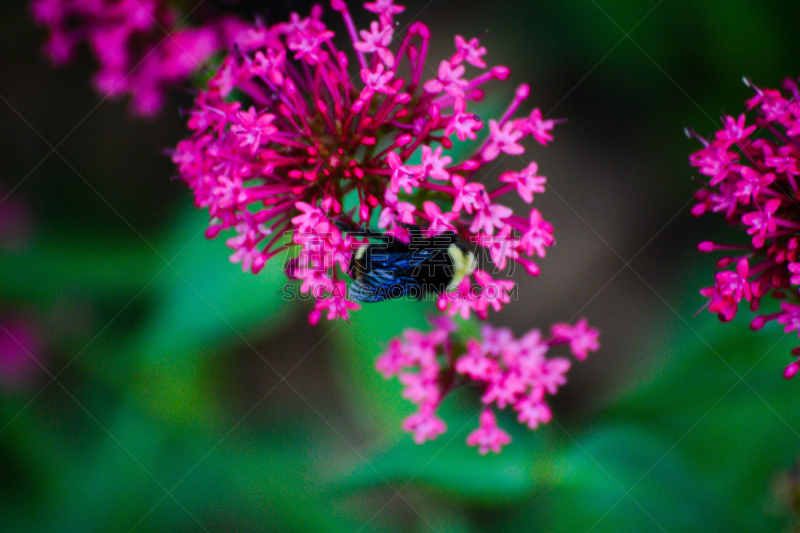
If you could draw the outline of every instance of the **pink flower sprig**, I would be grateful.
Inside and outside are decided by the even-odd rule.
[[[163,106],[167,89],[184,81],[215,53],[232,43],[244,25],[235,18],[218,16],[206,21],[199,27],[177,27],[182,15],[165,0],[32,0],[31,7],[34,20],[48,29],[49,35],[44,48],[45,53],[55,65],[62,65],[72,61],[79,45],[85,41],[99,64],[99,69],[92,80],[98,92],[107,97],[130,95],[132,111],[139,116],[153,117]]]
[[[319,300],[313,318],[318,319],[324,307],[328,317],[347,318],[348,305],[324,301],[341,297],[333,290],[344,277],[352,249],[366,244],[340,231],[342,227],[376,228],[400,239],[408,239],[408,225],[417,225],[429,236],[454,231],[461,242],[478,244],[495,263],[496,275],[513,263],[521,264],[532,276],[540,272],[533,259],[554,244],[553,229],[536,208],[519,215],[499,201],[508,194],[517,194],[529,205],[547,181],[533,161],[525,169],[504,171],[495,185],[481,183],[479,172],[504,154],[521,155],[526,151],[521,142],[529,136],[546,146],[556,121],[544,119],[538,108],[520,118],[512,118],[531,91],[527,85],[520,86],[504,115],[485,124],[470,108],[484,97],[483,85],[509,77],[508,67],[486,67],[486,50],[475,38],[468,40],[456,35],[454,54],[439,62],[435,77],[426,80],[430,29],[416,21],[400,36],[393,18],[405,9],[389,0],[364,3],[365,8],[378,16],[366,29],[358,29],[344,1],[332,0],[330,6],[342,16],[353,48],[346,51],[335,47],[334,34],[322,20],[323,9],[316,5],[308,18],[293,13],[289,22],[251,28],[196,99],[188,125],[193,135],[178,144],[173,156],[181,177],[193,190],[197,207],[208,208],[212,223],[206,235],[211,238],[228,229],[238,234],[226,242],[235,252],[230,258],[255,274],[289,242],[294,249],[287,274],[302,281],[301,290]],[[512,282],[481,271],[466,277],[456,291],[440,297],[439,308],[452,314],[485,316],[488,308],[498,309],[508,301]],[[488,125],[488,133],[467,157],[453,145],[475,140]],[[471,76],[467,68],[480,70]]]
[[[427,333],[409,329],[404,332],[402,338],[391,340],[387,350],[376,362],[376,367],[386,378],[397,377],[403,386],[402,396],[416,405],[418,410],[403,422],[403,429],[413,434],[414,441],[419,444],[435,439],[446,431],[447,425],[435,414],[444,397],[457,386],[476,385],[482,392],[481,401],[484,405],[478,428],[469,434],[466,444],[479,447],[479,453],[485,454],[490,450],[497,453],[511,440],[510,435],[498,427],[493,410],[509,407],[516,411],[518,420],[532,429],[551,420],[553,414],[545,401],[545,396],[555,394],[560,386],[564,384],[571,362],[563,357],[546,358],[550,347],[567,343],[574,356],[582,361],[590,351],[599,350],[598,331],[590,328],[584,318],[575,325],[559,324],[552,327],[550,338],[544,339],[538,329],[516,340],[510,330],[483,325],[481,341],[470,339],[466,343],[456,334],[458,327],[447,315],[431,320],[434,329]]]
[[[783,325],[785,332],[800,331],[800,305],[790,302],[800,302],[800,258],[797,253],[800,236],[800,192],[797,179],[800,173],[800,94],[796,83],[789,79],[784,83],[785,93],[772,89],[759,89],[746,80],[746,84],[754,89],[756,95],[746,102],[748,113],[724,117],[724,126],[709,141],[688,130],[704,147],[690,156],[690,163],[709,179],[707,185],[696,193],[697,203],[691,211],[696,217],[709,212],[722,213],[729,224],[744,230],[749,237],[748,245],[721,244],[705,241],[698,246],[701,252],[725,251],[729,254],[718,261],[714,285],[699,291],[708,299],[707,308],[725,322],[733,320],[741,300],[747,301],[752,312],[758,311],[763,296],[768,294],[781,301],[779,312],[758,314],[751,322],[751,328],[756,330],[773,320]],[[786,366],[784,376],[791,379],[800,369],[800,359]],[[799,347],[792,350],[794,356],[800,355]]]

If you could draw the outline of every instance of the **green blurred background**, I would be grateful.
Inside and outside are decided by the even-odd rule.
[[[252,277],[228,262],[223,239],[208,242],[202,235],[206,220],[162,151],[182,139],[191,93],[177,91],[158,121],[131,120],[124,102],[103,101],[88,86],[94,63],[86,50],[68,67],[55,71],[39,53],[46,33],[32,24],[24,0],[6,0],[0,11],[0,190],[0,299],[0,531],[413,532],[789,531],[798,523],[788,504],[797,494],[796,460],[800,453],[798,383],[780,377],[796,339],[772,325],[757,333],[749,331],[746,311],[726,326],[707,313],[692,316],[704,303],[697,290],[713,282],[713,258],[695,252],[699,240],[741,240],[718,218],[695,219],[688,213],[696,183],[686,157],[699,146],[682,135],[685,125],[712,135],[722,114],[739,114],[752,93],[740,80],[745,75],[761,86],[778,87],[784,78],[800,76],[800,3],[787,0],[456,2],[440,0],[407,1],[400,25],[417,17],[433,28],[432,62],[451,54],[453,34],[481,37],[490,64],[507,64],[513,81],[491,92],[483,105],[487,118],[502,109],[518,83],[531,83],[533,104],[552,118],[567,118],[549,147],[529,146],[550,188],[534,202],[556,229],[557,244],[540,263],[542,275],[534,280],[518,273],[520,299],[490,319],[518,333],[585,316],[601,333],[601,351],[573,367],[571,380],[552,402],[556,419],[547,427],[528,432],[508,416],[499,420],[515,439],[499,456],[480,456],[463,442],[477,422],[477,396],[468,390],[448,398],[442,410],[450,430],[437,441],[418,447],[398,427],[412,406],[400,398],[398,383],[384,381],[372,367],[387,340],[407,327],[424,327],[425,306],[400,301],[365,307],[349,323],[307,325],[308,302],[283,302],[277,294],[283,281],[279,263]],[[248,1],[240,9],[267,12],[274,22],[287,16],[287,3]],[[23,341],[39,363],[17,353],[8,333]],[[521,169],[525,162],[507,157],[502,168]],[[306,14],[310,3],[293,1],[290,7]],[[353,4],[360,28],[370,20]],[[335,13],[325,19],[339,29]]]

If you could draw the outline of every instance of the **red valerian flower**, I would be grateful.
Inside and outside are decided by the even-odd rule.
[[[467,276],[451,293],[439,295],[439,308],[452,314],[485,316],[488,308],[498,309],[507,302],[513,282],[502,278],[502,270],[518,262],[533,276],[540,271],[532,259],[553,244],[552,227],[535,208],[519,214],[499,202],[506,194],[517,193],[527,204],[544,191],[545,180],[534,162],[521,170],[508,170],[497,184],[482,183],[477,174],[506,154],[518,156],[526,150],[521,141],[530,136],[543,145],[550,141],[554,120],[544,120],[539,109],[522,118],[512,118],[531,90],[521,84],[504,115],[485,124],[472,110],[473,103],[484,98],[483,84],[509,77],[509,68],[485,66],[486,49],[477,40],[456,36],[453,56],[440,61],[435,78],[425,80],[431,31],[421,22],[413,22],[401,36],[393,19],[404,10],[390,0],[367,2],[363,7],[379,16],[359,32],[344,1],[332,0],[331,7],[343,17],[353,49],[340,50],[322,19],[323,8],[315,5],[307,19],[293,13],[289,22],[269,26],[257,25],[244,35],[197,98],[188,121],[191,137],[179,143],[172,156],[181,176],[194,192],[197,207],[208,208],[211,219],[208,238],[230,229],[242,236],[226,241],[235,250],[230,259],[255,273],[289,244],[294,251],[286,274],[302,281],[302,289],[318,299],[311,321],[321,316],[346,318],[352,306],[337,301],[348,294],[337,290],[347,268],[349,251],[367,244],[344,229],[377,227],[400,239],[408,239],[408,226],[418,226],[427,238],[453,231],[458,242],[477,244],[495,261],[495,280],[484,270]],[[469,155],[453,142],[473,140],[488,128],[487,136]]]
[[[690,163],[709,179],[706,186],[696,193],[697,202],[692,211],[696,217],[709,212],[723,213],[729,225],[742,229],[749,236],[747,245],[721,244],[706,241],[699,244],[701,252],[727,251],[728,255],[716,262],[721,271],[715,275],[715,284],[700,291],[708,299],[707,308],[725,322],[733,319],[742,300],[749,302],[750,311],[757,311],[764,296],[770,294],[781,301],[779,311],[758,314],[751,322],[751,328],[759,329],[772,319],[785,326],[785,332],[798,330],[798,305],[790,302],[800,301],[800,259],[798,255],[800,225],[798,221],[800,141],[800,94],[796,83],[791,80],[784,82],[785,94],[778,90],[758,88],[744,80],[757,94],[747,102],[748,113],[723,117],[723,127],[708,141],[690,130],[686,131],[703,143],[703,148],[690,156]],[[784,374],[788,378],[794,376],[800,368],[800,360],[788,364]],[[800,347],[791,351],[796,356],[800,355]]]
[[[199,27],[178,27],[182,15],[164,0],[32,0],[31,9],[35,21],[48,29],[50,33],[44,48],[45,53],[55,65],[62,65],[72,60],[80,43],[86,42],[100,66],[93,79],[96,89],[105,96],[114,97],[129,94],[132,100],[132,109],[135,114],[148,117],[158,114],[164,102],[166,89],[182,82],[201,67],[214,53],[231,44],[244,27],[243,23],[231,17],[218,17],[206,21]]]
[[[567,343],[574,356],[583,361],[589,352],[599,350],[598,332],[588,327],[584,318],[575,325],[559,324],[552,327],[550,337],[545,340],[539,330],[533,330],[517,340],[509,330],[483,326],[480,341],[472,339],[466,341],[457,333],[458,327],[447,315],[431,320],[434,329],[427,333],[409,329],[404,332],[402,338],[391,341],[387,351],[376,361],[376,367],[386,378],[397,377],[404,387],[402,395],[416,405],[419,410],[403,422],[403,429],[413,434],[414,441],[420,443],[437,438],[446,431],[446,424],[437,416],[436,411],[447,394],[455,388],[464,385],[476,385],[483,392],[481,401],[484,405],[478,428],[467,437],[467,445],[479,447],[479,453],[484,454],[491,450],[496,453],[511,440],[509,435],[497,426],[493,408],[503,409],[510,406],[516,412],[518,420],[532,429],[551,420],[552,414],[545,400],[546,395],[554,395],[566,381],[566,374],[572,363],[564,357],[545,357],[551,347]]]
[[[17,313],[10,314],[7,310],[0,317],[0,389],[7,391],[13,391],[24,390],[34,383],[36,375],[46,354],[40,333],[35,322]]]

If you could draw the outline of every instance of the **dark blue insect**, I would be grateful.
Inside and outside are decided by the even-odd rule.
[[[420,299],[428,295],[438,294],[456,285],[476,268],[474,254],[460,244],[455,232],[447,232],[434,236],[427,236],[418,226],[408,226],[410,242],[404,243],[390,236],[370,230],[350,228],[341,224],[336,225],[354,235],[379,240],[359,248],[353,255],[347,273],[353,280],[349,292],[350,299],[363,302],[374,302],[403,297]]]

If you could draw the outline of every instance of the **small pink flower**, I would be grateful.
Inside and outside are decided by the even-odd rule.
[[[398,339],[392,339],[386,352],[377,359],[376,364],[376,369],[382,374],[384,378],[388,379],[399,374],[404,369],[413,366],[413,362],[404,349],[402,341]]]
[[[788,334],[792,331],[800,331],[800,305],[788,303],[789,302],[781,302],[781,307],[782,313],[777,318],[777,322],[785,326],[783,331]]]
[[[700,291],[703,296],[710,298],[709,309],[712,313],[717,313],[721,321],[727,322],[733,319],[738,309],[738,304],[743,297],[750,302],[753,297],[753,290],[748,278],[749,265],[746,258],[742,258],[737,264],[736,272],[724,271],[717,274],[715,278],[715,287],[705,288]]]
[[[509,434],[497,427],[496,420],[494,415],[491,409],[485,409],[480,416],[480,427],[469,434],[466,441],[468,446],[478,446],[480,455],[484,455],[490,451],[494,453],[500,453],[502,447],[510,443],[511,439]]]
[[[231,263],[242,263],[242,268],[243,272],[251,271],[256,274],[264,266],[265,262],[260,250],[257,246],[263,241],[263,239],[271,234],[271,230],[263,225],[255,223],[255,221],[251,218],[242,221],[236,226],[237,236],[230,238],[226,240],[226,245],[236,251],[230,257]]]
[[[735,299],[738,303],[744,296],[749,302],[752,298],[751,288],[747,279],[748,278],[749,266],[746,258],[742,258],[737,262],[736,272],[725,271],[717,274],[717,287],[720,293]]]
[[[388,165],[392,171],[391,182],[391,189],[394,193],[398,193],[402,189],[407,193],[412,193],[414,188],[419,186],[421,180],[424,176],[424,170],[415,166],[403,165],[399,156],[394,152],[389,152],[387,159]]]
[[[717,138],[721,140],[736,141],[744,138],[750,135],[756,129],[756,125],[745,127],[746,114],[741,114],[738,119],[728,116],[724,117],[725,124],[725,128],[717,133]]]
[[[467,41],[459,35],[455,35],[455,44],[457,51],[456,55],[451,59],[451,63],[455,65],[460,63],[465,60],[472,65],[479,68],[486,68],[486,64],[481,58],[487,52],[485,47],[479,46],[479,42],[477,38],[473,38]]]
[[[313,206],[301,201],[297,201],[295,207],[304,214],[292,218],[292,222],[296,225],[297,229],[300,234],[307,233],[327,232],[331,226],[328,219],[320,208]]]
[[[333,282],[329,276],[328,278],[326,271],[311,268],[313,269],[305,269],[303,277],[298,278],[303,280],[301,287],[301,292],[305,294],[309,293],[318,298],[322,298],[322,295],[326,292],[334,292]]]
[[[689,157],[692,165],[700,168],[700,173],[711,177],[709,185],[713,186],[723,181],[727,176],[733,164],[739,159],[737,154],[728,151],[728,147],[723,145],[712,145],[707,148],[696,153]]]
[[[473,302],[473,308],[480,317],[486,319],[488,307],[492,307],[495,311],[499,311],[504,305],[510,303],[511,299],[510,292],[516,284],[513,281],[504,279],[494,279],[484,271],[477,270],[473,273],[480,288],[479,296]]]
[[[535,108],[527,119],[521,119],[516,121],[515,128],[526,134],[531,134],[540,144],[545,146],[554,139],[550,132],[555,127],[555,120],[550,119],[543,120],[541,112],[538,108]]]
[[[471,232],[476,233],[481,230],[488,235],[494,234],[494,228],[503,228],[506,224],[505,220],[514,213],[509,207],[496,204],[486,204],[478,211],[470,228]]]
[[[440,209],[434,202],[426,201],[423,205],[426,214],[430,221],[429,234],[431,236],[437,235],[449,231],[455,231],[455,229],[451,222],[458,218],[458,214],[450,212],[442,213]]]
[[[552,395],[556,393],[559,387],[565,384],[567,380],[565,375],[571,366],[571,362],[564,358],[554,358],[543,362],[539,371],[537,387],[541,387],[548,393]]]
[[[378,223],[378,228],[386,228],[391,226],[395,226],[398,222],[405,224],[414,224],[415,220],[414,215],[416,208],[414,205],[407,202],[397,202],[396,205],[388,205],[382,209]]]
[[[467,375],[473,379],[483,381],[490,381],[495,378],[499,378],[502,371],[499,365],[494,359],[487,356],[480,344],[472,339],[468,342],[467,353],[458,360],[455,367],[456,372]]]
[[[422,146],[422,164],[429,177],[439,180],[449,180],[449,173],[445,167],[452,162],[452,158],[449,156],[442,156],[443,147],[440,146],[433,150],[428,146]]]
[[[553,228],[549,223],[543,220],[540,212],[536,209],[532,209],[530,216],[530,223],[529,230],[522,235],[520,242],[520,247],[528,255],[533,255],[534,251],[541,257],[545,257],[546,252],[545,248],[554,245],[554,238],[552,234]]]
[[[393,86],[387,84],[394,78],[394,71],[385,71],[384,64],[378,64],[374,73],[368,69],[361,69],[361,77],[365,84],[365,88],[361,91],[360,99],[365,100],[371,97],[376,92],[387,94],[392,94],[397,93]]]
[[[761,175],[749,167],[741,167],[740,172],[742,179],[736,183],[737,190],[734,194],[743,205],[749,204],[751,199],[755,202],[758,197],[775,179],[775,174],[769,173]]]
[[[504,328],[496,329],[488,325],[484,325],[481,329],[481,333],[483,338],[482,346],[485,351],[495,356],[499,356],[511,347],[516,344],[511,330]]]
[[[768,233],[775,232],[777,225],[773,215],[780,206],[781,200],[776,198],[766,202],[763,210],[747,213],[742,216],[742,222],[750,227],[747,231],[748,234],[753,235],[752,241],[754,247],[759,248],[763,247]]]
[[[460,77],[466,72],[464,67],[460,65],[453,68],[450,62],[442,60],[438,70],[438,77],[425,83],[424,88],[427,93],[439,93],[443,90],[453,96],[463,97],[465,88],[469,83]]]
[[[435,375],[432,379],[422,373],[408,373],[399,374],[399,380],[404,386],[402,396],[415,404],[425,404],[438,402],[439,398],[439,392],[435,380]]]
[[[483,123],[476,115],[466,112],[466,102],[464,98],[456,97],[454,105],[454,109],[455,113],[452,119],[445,128],[445,135],[451,135],[455,132],[459,141],[463,141],[467,139],[471,140],[475,140],[476,136],[475,132],[483,128]]]
[[[345,282],[341,281],[335,284],[334,289],[329,297],[317,300],[315,307],[309,316],[309,323],[313,325],[319,321],[323,311],[327,311],[327,320],[333,320],[337,318],[348,319],[348,311],[352,310],[361,309],[357,303],[345,299],[346,289]]]
[[[428,440],[434,440],[446,432],[447,428],[446,424],[439,418],[432,413],[421,411],[410,416],[404,420],[402,426],[405,431],[412,433],[414,442],[418,444],[422,444]]]
[[[589,328],[586,319],[582,319],[574,326],[570,326],[566,324],[558,324],[552,327],[552,334],[555,339],[569,342],[572,351],[576,358],[581,360],[585,359],[589,351],[595,351],[599,349],[599,345],[598,341],[599,331]]]
[[[519,155],[524,153],[524,148],[516,142],[523,137],[524,132],[514,129],[513,122],[508,122],[501,128],[495,120],[489,120],[490,133],[488,143],[482,153],[482,158],[486,161],[494,160],[501,152],[512,155]]]
[[[545,176],[537,176],[538,165],[532,161],[525,169],[519,172],[509,171],[504,173],[499,177],[500,181],[508,183],[515,184],[520,197],[527,203],[532,203],[533,199],[533,193],[543,193],[545,189],[544,185],[546,181]]]
[[[719,187],[718,192],[712,192],[707,195],[705,207],[710,207],[712,212],[724,212],[727,219],[731,218],[739,206],[739,202],[736,196],[736,189],[734,184],[727,182],[722,182]]]
[[[519,239],[511,235],[511,227],[507,225],[496,235],[492,236],[480,235],[477,240],[481,246],[488,248],[493,262],[498,270],[505,270],[508,259],[515,259],[520,256],[516,248],[519,243]]]
[[[386,47],[391,43],[393,34],[392,26],[389,24],[380,25],[378,21],[372,21],[370,27],[370,31],[362,30],[359,32],[363,41],[354,43],[354,48],[359,51],[367,53],[376,52],[386,66],[390,68],[394,66],[394,58],[391,52]]]
[[[479,298],[475,296],[471,290],[469,279],[466,278],[457,286],[455,291],[441,293],[437,300],[437,306],[440,311],[447,312],[451,316],[461,316],[462,319],[468,320],[472,311],[478,309],[479,302]]]
[[[719,292],[717,286],[700,289],[700,294],[710,299],[709,304],[709,311],[716,313],[721,321],[727,322],[733,319],[738,309],[738,301]]]
[[[390,16],[401,13],[406,9],[402,6],[398,5],[393,5],[393,0],[376,0],[372,2],[367,2],[364,4],[364,8],[375,13]]]
[[[253,65],[250,68],[250,73],[258,77],[268,76],[270,80],[278,86],[283,85],[284,76],[282,70],[283,64],[286,58],[286,53],[284,49],[277,52],[273,49],[267,49],[265,53],[259,50],[255,52]]]
[[[250,147],[250,152],[254,154],[260,146],[262,137],[271,135],[278,130],[272,123],[276,116],[268,113],[258,116],[253,106],[247,111],[240,111],[236,114],[241,123],[232,126],[231,132],[237,135],[240,139],[240,145],[243,147]]]
[[[517,373],[508,372],[494,378],[490,381],[485,393],[481,398],[482,402],[487,405],[493,403],[497,403],[498,407],[502,409],[509,405],[514,405],[528,387],[528,383]]]
[[[448,338],[448,332],[441,329],[436,329],[430,333],[423,333],[413,330],[408,330],[404,331],[403,335],[409,351],[413,352],[414,361],[419,363],[425,367],[431,367],[435,366],[435,357],[436,349]]]
[[[547,404],[534,397],[528,397],[516,403],[515,408],[518,412],[518,417],[519,421],[527,424],[530,429],[536,429],[541,424],[549,423],[552,419],[552,413]]]
[[[765,145],[764,149],[765,155],[764,162],[766,166],[774,168],[776,172],[784,174],[788,177],[796,176],[800,175],[800,169],[798,169],[798,152],[796,148],[792,146],[783,146],[778,149],[778,155],[772,155],[773,152],[769,145]]]
[[[455,175],[450,179],[457,192],[453,206],[453,211],[458,212],[463,209],[467,214],[472,214],[474,210],[481,210],[489,205],[490,201],[483,184],[474,182],[469,183],[461,176]]]

